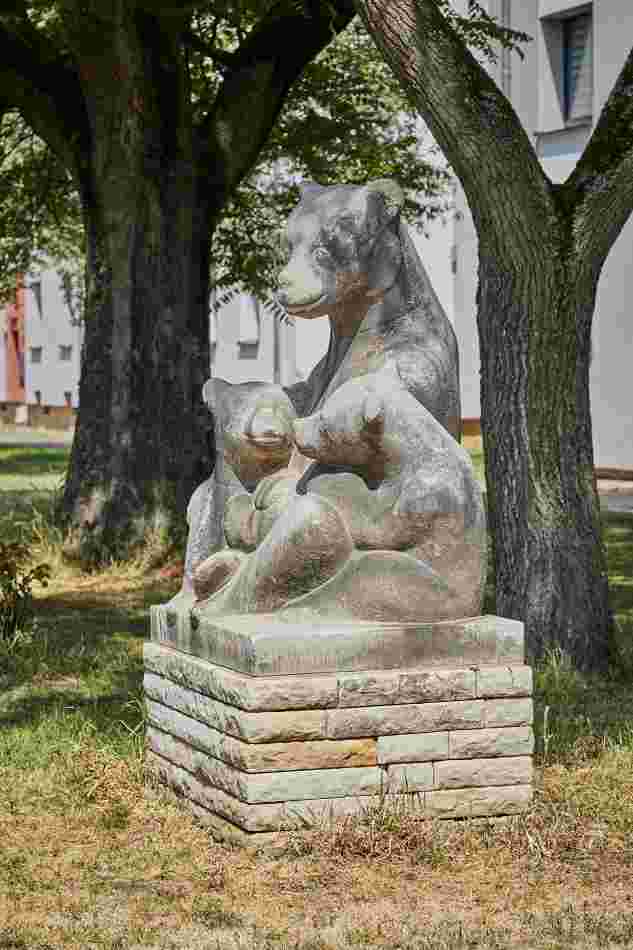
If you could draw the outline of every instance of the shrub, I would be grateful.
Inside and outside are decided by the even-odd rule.
[[[8,544],[0,543],[0,647],[13,648],[32,627],[34,614],[33,609],[32,587],[33,581],[40,581],[46,587],[51,568],[46,564],[41,564],[30,570],[25,569],[29,558],[29,548],[17,542]]]

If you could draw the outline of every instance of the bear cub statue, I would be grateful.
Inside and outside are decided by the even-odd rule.
[[[254,508],[265,517],[269,505],[274,509],[254,553],[242,563],[232,578],[204,603],[204,614],[275,608],[284,619],[319,617],[389,621],[439,620],[479,614],[486,569],[486,530],[482,496],[467,454],[431,414],[396,380],[363,376],[346,382],[312,416],[293,420],[294,441],[301,455],[348,469],[311,478],[304,493],[300,481],[294,499],[288,497],[282,510],[276,505],[276,476],[264,479],[255,491]],[[226,515],[235,537],[239,537],[239,510],[229,502]]]

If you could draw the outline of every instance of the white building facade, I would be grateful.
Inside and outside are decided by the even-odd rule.
[[[81,347],[83,339],[83,327],[75,323],[64,296],[62,278],[53,268],[28,272],[25,278],[24,314],[25,334],[25,377],[26,403],[30,405],[78,407]]]
[[[583,151],[633,43],[633,3],[629,0],[595,0],[583,3],[571,0],[485,0],[482,4],[499,22],[533,36],[533,42],[522,45],[525,60],[504,50],[496,64],[483,63],[512,103],[549,178],[559,184],[569,176]],[[633,323],[630,301],[633,297],[633,219],[629,219],[605,262],[599,281],[593,330],[590,384],[595,465],[600,466],[633,466],[633,392],[629,378],[633,361]],[[456,191],[456,218],[453,224],[454,309],[453,320],[460,346],[460,368],[463,416],[480,417],[479,353],[476,321],[477,259],[477,236],[462,188]],[[455,8],[466,9],[466,0],[454,0]]]

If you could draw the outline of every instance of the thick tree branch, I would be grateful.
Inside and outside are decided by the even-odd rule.
[[[512,248],[503,248],[503,235],[507,235],[507,210],[517,203],[517,188],[520,192],[521,207],[531,210],[545,221],[551,210],[550,186],[527,135],[510,103],[437,8],[434,0],[353,0],[366,27],[451,164],[465,191],[479,235],[493,244],[501,259],[515,256]],[[520,215],[515,225],[520,230],[523,226]]]
[[[589,269],[602,264],[633,209],[633,53],[632,49],[605,104],[589,142],[570,176],[558,190],[561,197],[568,207],[573,208],[576,249],[581,255],[583,264]]]
[[[4,102],[21,113],[24,119],[58,156],[70,171],[78,175],[82,142],[89,133],[87,117],[83,108],[81,88],[77,77],[64,58],[43,36],[38,37],[37,47],[33,38],[29,42],[19,33],[6,24],[6,16],[0,20],[0,85]]]
[[[277,3],[249,34],[246,40],[232,56],[232,65],[223,82],[211,111],[200,123],[201,140],[205,143],[205,150],[215,168],[210,186],[219,188],[224,194],[233,190],[252,168],[277,118],[292,84],[311,60],[339,33],[353,20],[355,11],[352,0],[335,0],[328,5],[333,8],[333,16],[325,4],[311,5],[311,14],[285,2]]]

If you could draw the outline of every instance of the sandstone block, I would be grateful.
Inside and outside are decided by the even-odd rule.
[[[449,757],[455,759],[500,756],[515,756],[532,755],[534,747],[534,740],[533,729],[529,726],[524,727],[509,727],[492,729],[465,730],[448,733],[448,741]],[[378,761],[381,762],[380,743],[384,740],[378,739]]]
[[[356,797],[321,798],[303,801],[256,804],[247,804],[233,796],[209,785],[185,769],[148,750],[146,754],[147,769],[159,782],[169,787],[178,795],[187,798],[216,813],[249,832],[268,832],[290,827],[297,823],[297,819],[312,822],[317,818],[331,814],[337,816],[356,814],[360,811],[363,801],[371,800]]]
[[[433,789],[434,785],[434,772],[432,763],[410,763],[399,765],[390,765],[388,771],[389,791],[393,793],[416,792],[421,792]]]
[[[485,701],[485,722],[481,723],[487,727],[522,726],[531,725],[533,718],[533,703],[531,698],[522,698],[520,699],[493,699]]]
[[[320,709],[338,705],[338,687],[336,675],[297,675],[258,677],[238,673],[156,643],[149,642],[144,644],[144,657],[145,669],[172,681],[178,685],[204,694],[209,697],[248,711],[282,711],[294,709]]]
[[[417,703],[453,700],[462,700],[475,698],[475,672],[471,670],[418,670],[399,674],[399,703]]]
[[[385,782],[384,770],[379,766],[335,769],[318,769],[287,772],[271,772],[262,774],[246,773],[227,764],[177,739],[150,726],[146,736],[148,747],[157,754],[197,776],[202,782],[219,789],[248,804],[306,800],[310,798],[360,796],[379,793]]]
[[[441,790],[424,793],[424,809],[427,816],[441,819],[471,817],[483,817],[489,815],[498,815],[519,813],[527,809],[532,797],[532,785],[514,785],[509,787],[475,788],[464,788],[457,790]]]
[[[277,743],[248,743],[234,738],[216,730],[207,725],[151,700],[147,700],[148,719],[152,725],[228,764],[248,772],[267,772],[281,770],[375,766],[377,762],[376,739],[331,740]]]
[[[532,669],[528,666],[517,666],[513,667],[502,667],[480,668],[476,673],[476,696],[480,698],[505,697],[522,697],[531,696],[533,687]]]
[[[518,785],[530,783],[532,779],[532,756],[519,756],[517,757],[502,757],[482,759],[448,760],[434,763],[435,774],[434,783],[437,788],[457,788]]]
[[[339,693],[339,699],[338,706],[343,707],[351,707],[385,705],[399,702],[398,694],[399,688],[399,675],[397,671],[377,671],[373,672],[347,673],[338,675]]]
[[[282,712],[246,712],[179,686],[164,678],[147,672],[144,678],[144,691],[148,698],[202,722],[219,731],[248,742],[287,741],[325,738],[324,725],[325,713],[318,710],[301,710]]]
[[[378,764],[425,762],[449,757],[449,732],[436,732],[435,733],[382,736],[377,739]],[[469,730],[470,734],[479,730]]]
[[[326,711],[326,733],[329,738],[349,738],[418,733],[477,727],[483,720],[484,701],[474,700],[443,703],[409,704],[360,708],[339,708]],[[516,702],[511,699],[505,702]]]

